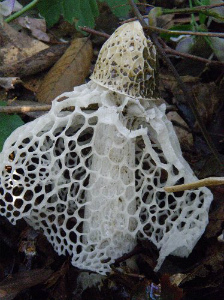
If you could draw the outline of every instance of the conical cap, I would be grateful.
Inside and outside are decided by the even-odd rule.
[[[94,71],[91,77],[93,81],[109,89],[122,94],[125,94],[133,98],[152,99],[154,95],[156,86],[156,51],[155,47],[151,41],[145,37],[142,27],[138,21],[126,23],[119,27],[104,44],[99,54]]]

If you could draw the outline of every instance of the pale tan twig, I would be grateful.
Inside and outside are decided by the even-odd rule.
[[[23,113],[39,111],[49,111],[51,109],[51,105],[33,105],[29,106],[1,106],[0,109],[0,113],[10,113],[8,114],[17,113]]]
[[[208,178],[204,178],[206,179],[199,180],[195,182],[184,184],[173,186],[168,187],[164,187],[164,189],[165,191],[170,193],[173,192],[177,192],[182,191],[199,188],[199,187],[210,186],[223,185],[224,183],[224,177],[210,177]]]

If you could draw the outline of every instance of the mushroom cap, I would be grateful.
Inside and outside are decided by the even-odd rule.
[[[98,84],[118,93],[124,94],[132,98],[145,99],[151,99],[154,97],[156,86],[156,49],[152,42],[145,37],[142,27],[138,21],[126,23],[119,27],[104,44],[99,54],[91,79]]]

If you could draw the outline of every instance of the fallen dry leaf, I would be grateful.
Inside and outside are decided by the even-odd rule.
[[[49,47],[45,44],[37,40],[30,37],[22,32],[20,32],[16,30],[9,25],[5,23],[4,24],[0,31],[0,39],[4,40],[1,44],[0,53],[0,59],[2,64],[0,65],[5,66],[15,63],[36,53]]]
[[[37,95],[38,101],[42,103],[50,103],[57,96],[64,92],[73,90],[73,87],[83,84],[85,81],[85,79],[89,72],[92,56],[93,55],[92,44],[88,38],[79,38],[74,40],[64,54],[59,60],[51,69],[46,76],[43,82],[40,86]]]
[[[49,48],[42,50],[32,55],[33,56],[26,57],[18,61],[16,61],[6,65],[0,66],[0,72],[1,76],[8,77],[15,76],[22,77],[20,78],[26,77],[26,81],[27,80],[27,76],[33,75],[41,72],[52,67],[64,53],[68,46],[67,44],[57,44],[59,45],[54,45],[49,47]]]
[[[16,19],[16,22],[23,27],[29,29],[34,37],[41,41],[48,42],[50,41],[50,38],[46,32],[46,21],[43,19],[31,18],[27,16],[23,17],[20,17]]]

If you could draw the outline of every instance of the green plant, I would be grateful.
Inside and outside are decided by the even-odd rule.
[[[130,7],[127,0],[64,0],[33,0],[27,5],[22,9],[9,17],[4,21],[9,22],[35,6],[36,6],[40,13],[46,20],[48,26],[51,27],[59,20],[60,16],[63,16],[65,20],[71,23],[75,22],[77,27],[82,26],[94,27],[95,23],[95,19],[99,14],[98,2],[106,2],[111,9],[114,14],[118,17],[124,17],[128,14]]]
[[[160,33],[160,36],[164,39],[168,41],[172,38],[179,36],[179,40],[176,49],[177,51],[187,53],[199,53],[201,48],[209,50],[215,54],[219,61],[224,62],[224,57],[223,53],[224,47],[224,39],[222,34],[213,33],[209,32],[209,27],[212,20],[218,23],[224,23],[224,2],[220,0],[189,0],[189,8],[173,9],[165,9],[161,7],[156,7],[149,12],[148,16],[149,20],[149,24],[153,29]],[[168,30],[156,27],[156,23],[157,17],[166,14],[191,14],[191,19],[189,23],[185,24],[180,24],[172,26]],[[198,14],[198,19],[194,16]]]
[[[0,113],[0,152],[2,151],[3,145],[7,137],[18,127],[24,124],[24,123],[21,118],[17,115],[9,115],[4,113]],[[2,101],[0,101],[0,106],[5,106],[6,104],[6,102]]]
[[[60,16],[62,15],[66,21],[72,23],[77,20],[76,26],[83,26],[94,27],[95,23],[95,18],[99,15],[98,2],[95,0],[50,0],[46,1],[44,0],[40,0],[37,7],[41,14],[46,20],[49,27],[53,26],[59,19]],[[123,17],[127,15],[130,8],[126,0],[100,0],[99,2],[106,2],[109,6],[115,15],[119,17]]]

